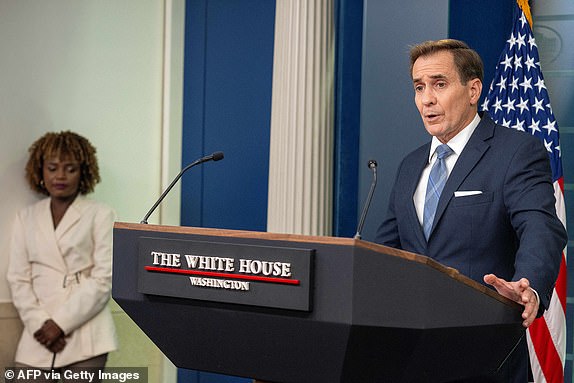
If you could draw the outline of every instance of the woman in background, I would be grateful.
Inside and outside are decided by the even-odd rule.
[[[47,197],[19,211],[14,224],[10,250],[10,260],[7,277],[15,306],[24,325],[24,330],[19,342],[15,357],[16,367],[52,368],[61,371],[67,368],[104,367],[109,353],[118,347],[112,316],[107,304],[110,298],[112,263],[112,231],[115,214],[111,208],[86,198],[100,180],[95,149],[87,139],[75,133],[67,131],[58,133],[47,133],[31,145],[26,170],[26,178],[31,189]]]

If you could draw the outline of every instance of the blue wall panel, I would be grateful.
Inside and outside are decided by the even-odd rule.
[[[206,17],[207,6],[206,1],[187,0],[186,4],[185,41],[183,99],[182,159],[182,167],[205,154],[204,143],[204,124],[205,82],[206,48],[205,39],[207,22]],[[181,180],[182,191],[181,196],[181,224],[188,226],[201,226],[203,213],[202,206],[203,187],[202,183],[204,166],[188,171]],[[214,150],[214,148],[207,148],[207,150]],[[207,167],[213,165],[208,162]]]
[[[216,163],[207,163],[182,179],[182,225],[254,230],[266,230],[267,213],[268,165],[274,34],[275,2],[267,0],[188,0],[186,4],[186,27],[184,92],[183,165],[211,152],[219,150],[225,152],[225,159]]]
[[[360,132],[362,47],[363,27],[363,0],[336,0],[336,51],[335,129],[334,178],[333,235],[340,237],[352,237],[355,233],[357,227],[358,171]]]

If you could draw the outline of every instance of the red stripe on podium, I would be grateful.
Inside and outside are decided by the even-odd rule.
[[[157,267],[149,266],[145,266],[145,270],[153,272],[169,273],[191,275],[196,275],[212,277],[225,278],[243,280],[256,281],[261,282],[283,284],[296,285],[300,285],[300,280],[294,279],[279,278],[249,275],[234,274],[228,273],[222,273],[206,271],[192,270],[177,269]]]

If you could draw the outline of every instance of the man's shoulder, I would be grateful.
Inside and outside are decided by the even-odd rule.
[[[511,152],[522,147],[535,147],[542,148],[543,144],[539,138],[525,131],[521,131],[498,124],[492,120],[489,116],[483,116],[481,122],[476,131],[480,138],[491,145],[503,147],[507,151]]]
[[[411,160],[417,158],[424,157],[428,157],[430,149],[430,142],[428,142],[424,144],[409,152],[404,158],[406,160]]]

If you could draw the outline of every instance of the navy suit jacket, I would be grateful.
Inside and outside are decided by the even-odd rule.
[[[427,242],[417,216],[413,196],[424,168],[428,163],[430,142],[409,154],[401,163],[390,198],[387,216],[379,228],[375,242],[428,256],[483,284],[483,275],[492,273],[511,282],[525,277],[540,296],[539,316],[548,306],[561,262],[561,254],[567,242],[566,231],[556,215],[554,192],[548,155],[542,142],[536,137],[497,125],[485,114],[458,159],[441,194],[431,234]],[[527,342],[523,341],[504,368],[489,379],[480,381],[525,382],[528,365]],[[480,190],[480,194],[465,196],[455,196],[455,192]]]

